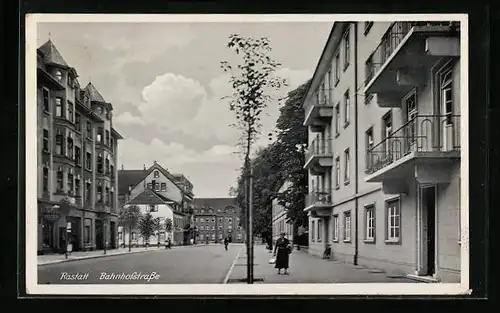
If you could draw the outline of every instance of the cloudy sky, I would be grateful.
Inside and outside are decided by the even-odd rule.
[[[226,197],[230,187],[235,185],[242,161],[236,153],[239,132],[228,125],[235,122],[234,113],[228,110],[228,105],[220,98],[232,94],[228,80],[220,68],[220,61],[235,59],[232,52],[225,47],[231,32],[246,36],[270,38],[274,58],[283,64],[277,74],[287,79],[290,85],[282,90],[283,94],[303,83],[312,76],[331,27],[331,23],[316,22],[274,23],[95,23],[39,23],[37,27],[38,47],[47,41],[49,36],[69,65],[76,68],[82,87],[91,81],[107,101],[114,105],[114,127],[126,138],[119,143],[119,166],[128,169],[139,169],[156,161],[173,173],[182,173],[192,180],[196,197]],[[262,137],[258,144],[262,146],[268,144],[267,134],[274,126],[278,113],[278,103],[269,106],[263,121]]]

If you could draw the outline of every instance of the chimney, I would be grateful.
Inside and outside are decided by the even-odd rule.
[[[124,165],[122,163],[121,169],[124,170]]]
[[[146,170],[146,167],[144,163],[143,166],[143,170]]]

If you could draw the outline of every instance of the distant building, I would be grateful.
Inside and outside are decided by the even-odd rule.
[[[287,217],[287,212],[285,208],[279,204],[277,199],[272,200],[272,232],[273,242],[278,239],[281,233],[284,232],[289,240],[293,240],[293,224]],[[283,184],[279,190],[280,193],[287,190],[291,183],[287,181]]]
[[[193,234],[191,224],[192,216],[193,186],[184,176],[180,175],[175,176],[168,171],[155,161],[153,165],[147,169],[139,170],[122,170],[118,171],[120,184],[118,189],[119,193],[120,206],[137,202],[135,198],[140,196],[145,190],[152,190],[157,195],[167,204],[173,209],[173,222],[172,243],[177,245],[188,244],[189,240]],[[118,228],[120,239],[125,237],[125,230],[121,227]],[[142,205],[146,205],[149,203],[137,203]],[[120,241],[122,244],[127,242]]]
[[[107,102],[91,82],[84,88],[80,88],[76,69],[68,65],[52,41],[50,40],[37,49],[37,127],[38,141],[36,153],[37,157],[38,239],[38,254],[66,251],[66,226],[71,226],[68,239],[73,251],[103,249],[106,243],[108,249],[117,247],[116,237],[119,204],[116,191],[118,187],[116,162],[117,158],[118,141],[123,137],[114,129],[112,116],[113,106]]]
[[[245,237],[244,232],[240,224],[240,209],[235,202],[235,198],[194,198],[194,217],[195,227],[197,231],[197,242],[202,243],[207,241],[212,242],[222,242],[225,236],[231,237],[232,242],[243,242]]]

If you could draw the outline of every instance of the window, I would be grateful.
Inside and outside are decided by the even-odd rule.
[[[348,125],[350,121],[350,101],[349,88],[344,94],[344,127]]]
[[[55,72],[55,76],[58,81],[61,82],[63,78],[62,72],[60,70],[56,70]]]
[[[443,114],[445,117],[446,126],[453,125],[452,117],[454,108],[453,104],[452,87],[452,71],[453,70],[449,69],[442,74],[440,78],[441,84],[440,88]]]
[[[76,113],[75,116],[75,124],[76,128],[80,133],[82,129],[81,128],[81,118],[80,114]]]
[[[103,203],[103,188],[102,183],[100,180],[97,184],[97,192],[96,190],[97,202],[99,203]]]
[[[154,205],[150,205],[149,210],[149,212],[158,212],[158,208]]]
[[[161,191],[166,191],[167,190],[166,183],[161,183]]]
[[[337,52],[334,58],[334,67],[335,73],[334,80],[334,85],[337,85],[339,81],[340,77],[340,56],[339,52]]]
[[[70,75],[69,74],[67,78],[68,80],[68,86],[73,87],[73,77]]]
[[[367,35],[368,34],[370,30],[373,25],[373,22],[371,21],[365,21],[364,24],[364,35]]]
[[[338,135],[339,135],[340,131],[340,105],[338,102],[335,107],[335,134]]]
[[[113,165],[110,165],[110,176],[113,178],[115,176],[115,172],[114,167]]]
[[[367,85],[373,77],[375,73],[375,66],[373,60],[373,55],[370,55],[365,62],[365,85]],[[365,104],[367,104],[366,97],[369,96],[365,94]]]
[[[365,240],[368,241],[374,241],[375,239],[375,209],[373,205],[371,205],[366,207],[365,212]]]
[[[147,189],[153,189],[153,187],[152,183],[147,183]]]
[[[90,171],[91,169],[92,171],[92,153],[90,152],[86,152],[86,169]]]
[[[70,168],[67,174],[67,180],[68,190],[68,194],[73,195],[74,193],[74,178],[73,173],[71,168]]]
[[[340,184],[340,157],[337,157],[335,161],[335,184],[336,188],[339,188]]]
[[[110,189],[108,185],[107,184],[105,190],[106,198],[106,202],[109,206],[110,203],[110,199],[111,197],[110,193]]]
[[[321,219],[320,218],[317,222],[318,227],[317,236],[317,242],[321,242],[322,241],[323,227],[323,220]]]
[[[400,210],[399,199],[395,199],[397,200],[386,201],[387,215],[387,242],[399,242],[400,238]]]
[[[57,97],[55,100],[56,104],[56,116],[58,117],[62,117],[62,98]]]
[[[75,179],[75,195],[78,196],[82,196],[80,195],[81,189],[80,184],[81,184],[80,180],[80,176],[76,176]]]
[[[333,240],[334,242],[338,242],[339,238],[339,219],[338,215],[334,215],[333,218]]]
[[[349,183],[350,177],[350,153],[349,149],[346,149],[344,152],[344,161],[345,159],[344,168],[344,183]]]
[[[81,148],[77,146],[75,146],[75,161],[76,165],[81,165]]]
[[[64,151],[63,148],[63,136],[60,130],[58,130],[56,136],[55,135],[56,147],[56,154],[61,156],[61,154],[62,156]]]
[[[109,145],[110,141],[110,135],[109,130],[106,130],[105,144],[108,145]]]
[[[112,186],[110,190],[110,196],[109,200],[110,206],[114,206],[115,201],[114,197],[115,193],[114,192],[114,187]]]
[[[73,116],[73,112],[74,108],[73,107],[73,103],[72,103],[69,101],[67,101],[67,119],[71,122],[73,122],[74,121]]]
[[[69,134],[68,132],[67,143],[67,157],[73,160],[74,159],[73,150],[73,138],[71,131]]]
[[[90,139],[94,138],[92,136],[92,126],[91,122],[87,121],[86,126],[86,137]]]
[[[160,191],[160,183],[155,182],[154,185],[155,191]]]
[[[351,240],[351,213],[349,212],[345,212],[344,215],[344,241],[346,242],[350,242]]]
[[[222,233],[219,233],[219,239],[222,239],[223,236]]]
[[[409,145],[414,144],[416,137],[416,123],[415,119],[417,116],[417,96],[416,91],[412,91],[405,99],[406,121],[408,124],[406,131],[406,136]]]
[[[110,173],[110,162],[109,157],[107,154],[105,162],[106,174],[109,175]]]
[[[154,171],[154,178],[159,178],[159,171]]]
[[[62,167],[59,167],[57,171],[57,175],[56,180],[57,178],[56,185],[56,191],[59,192],[63,192],[64,187],[63,186],[63,171]]]
[[[43,88],[43,110],[46,112],[50,112],[50,101],[49,90],[45,88]]]
[[[112,137],[110,140],[111,141],[110,146],[111,152],[114,152],[114,141]]]
[[[374,146],[373,129],[371,126],[365,133],[366,141],[365,146],[366,144],[366,157],[365,166],[367,169],[370,168],[373,163],[371,158],[371,154],[369,153],[373,147]]]
[[[92,186],[91,182],[87,181],[86,183],[85,198],[86,202],[90,202],[91,200]]]
[[[43,191],[45,192],[49,191],[49,168],[45,166],[43,168]]]
[[[43,150],[44,152],[48,152],[50,151],[49,146],[49,131],[47,129],[43,129]]]
[[[90,245],[91,243],[91,230],[92,220],[90,219],[85,219],[84,224],[84,241],[85,245]],[[121,232],[120,233],[121,235]]]
[[[100,127],[98,128],[97,137],[97,142],[101,143],[103,138],[102,139],[103,129],[104,128]]]
[[[97,169],[98,173],[103,173],[103,157],[102,153],[99,153],[97,159]]]
[[[350,61],[350,38],[349,33],[350,35],[349,28],[344,35],[344,71],[346,70],[349,65]]]
[[[383,119],[383,131],[382,136],[384,139],[384,148],[386,153],[390,153],[390,140],[387,139],[391,137],[392,131],[392,116],[390,112],[384,116]]]

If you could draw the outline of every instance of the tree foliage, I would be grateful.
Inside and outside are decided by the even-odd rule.
[[[168,217],[165,219],[165,223],[164,227],[166,232],[170,234],[172,231],[173,226],[172,219]]]
[[[145,241],[146,244],[149,244],[150,237],[154,235],[158,228],[159,220],[159,218],[154,218],[149,212],[145,214],[140,218],[138,226],[139,232]]]
[[[132,238],[132,230],[137,227],[142,215],[139,207],[135,205],[129,205],[125,206],[120,210],[118,220],[119,225],[123,227],[124,229],[128,230],[129,236],[128,235],[129,241],[129,251],[131,250]]]
[[[271,232],[272,202],[275,199],[287,209],[287,217],[293,220],[297,226],[307,225],[307,216],[303,212],[306,194],[308,190],[307,173],[303,168],[304,164],[304,156],[308,141],[307,134],[307,127],[303,126],[304,112],[302,108],[302,100],[308,87],[308,81],[294,90],[288,93],[285,103],[280,109],[280,115],[276,124],[276,140],[265,148],[261,149],[251,161],[253,172],[253,198],[254,205],[253,232],[262,233]],[[244,172],[242,171],[238,179],[237,186],[229,191],[236,196],[236,203],[242,208],[241,219],[242,225],[246,225],[246,213],[244,204],[245,198],[245,187]],[[279,189],[287,180],[289,183],[288,188],[279,193]]]

